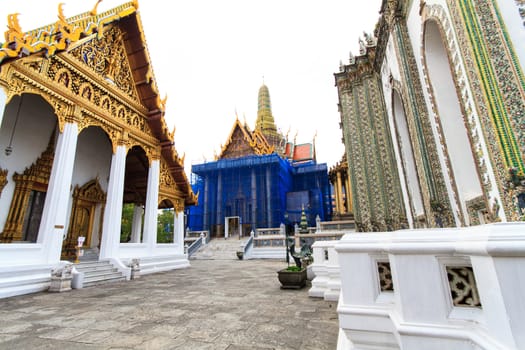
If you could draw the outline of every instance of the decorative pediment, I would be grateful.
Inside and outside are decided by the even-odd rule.
[[[94,36],[89,40],[70,51],[73,56],[87,65],[106,80],[114,84],[127,95],[138,101],[139,99],[132,76],[132,73],[123,39],[124,33],[117,24],[104,31],[104,36],[101,38]]]
[[[271,154],[274,148],[270,146],[261,132],[257,130],[253,132],[248,130],[247,126],[243,126],[237,118],[226,143],[222,148],[219,159],[230,158],[237,158],[249,155],[258,155]]]

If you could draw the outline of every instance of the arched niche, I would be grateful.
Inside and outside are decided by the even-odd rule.
[[[450,180],[451,198],[457,203],[460,210],[459,219],[462,224],[469,225],[472,219],[468,214],[468,203],[482,197],[483,193],[478,170],[473,153],[473,149],[466,125],[464,109],[461,103],[459,88],[452,72],[454,71],[446,48],[444,44],[444,37],[440,26],[434,19],[429,19],[424,24],[424,39],[423,46],[424,62],[430,84],[431,97],[440,135],[436,138],[444,150],[445,162],[448,168],[448,176]]]
[[[392,107],[395,130],[395,137],[397,144],[400,167],[400,178],[404,183],[405,190],[403,192],[404,199],[410,226],[417,227],[424,222],[424,208],[419,181],[416,168],[416,164],[414,156],[408,124],[403,101],[397,89],[392,89]]]
[[[39,95],[25,93],[11,98],[6,107],[0,128],[0,168],[6,171],[6,183],[0,198],[0,226],[3,230],[0,234],[0,240],[4,242],[21,241],[36,242],[41,216],[43,212],[49,179],[53,162],[57,131],[57,118],[51,105]]]

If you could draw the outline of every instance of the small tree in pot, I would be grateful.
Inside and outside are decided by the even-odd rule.
[[[306,267],[312,260],[312,253],[311,246],[305,242],[302,242],[301,250],[296,253],[295,246],[295,239],[291,237],[289,238],[287,232],[285,236],[286,249],[286,259],[288,263],[288,268],[278,271],[278,276],[282,289],[298,289],[302,288],[306,285],[307,275]],[[306,219],[304,220],[305,216],[303,207],[301,225],[302,226],[306,226]],[[291,255],[295,262],[295,266],[290,266],[289,255]]]

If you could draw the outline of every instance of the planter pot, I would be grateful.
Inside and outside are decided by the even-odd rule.
[[[241,251],[237,251],[236,254],[239,260],[243,260],[243,252]]]
[[[288,271],[285,269],[278,271],[278,278],[281,284],[281,289],[299,289],[303,288],[306,284],[307,277],[307,273],[306,268],[303,268],[299,271]]]

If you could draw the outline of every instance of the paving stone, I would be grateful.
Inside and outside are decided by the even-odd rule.
[[[106,350],[128,349],[254,350],[283,350],[306,349],[327,350],[336,348],[338,328],[336,303],[308,297],[308,290],[280,290],[276,272],[286,264],[282,261],[270,260],[254,260],[242,261],[236,259],[192,260],[190,268],[142,276],[139,280],[109,284],[75,290],[65,293],[41,293],[4,299],[0,299],[0,349],[95,349]]]

